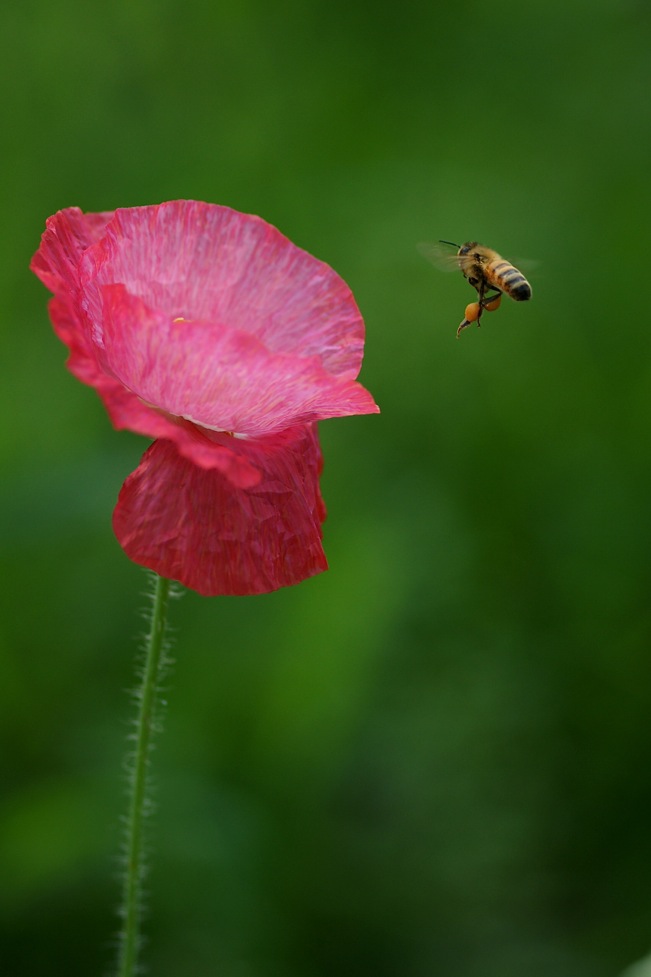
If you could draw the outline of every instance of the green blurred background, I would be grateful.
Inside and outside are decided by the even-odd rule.
[[[153,832],[146,959],[155,977],[549,977],[613,977],[651,948],[651,502],[651,342],[647,256],[651,155],[651,7],[641,0],[370,5],[341,0],[120,1],[112,4],[23,0],[3,10],[2,99],[2,515],[0,698],[3,764],[0,833],[0,968],[6,977],[101,975],[111,971],[125,743],[146,574],[124,557],[111,532],[111,512],[119,487],[146,447],[144,439],[113,431],[96,395],[69,376],[46,314],[47,291],[26,269],[48,215],[70,204],[92,211],[190,196],[259,214],[339,272],[352,286],[368,325],[363,379],[382,407],[382,415],[324,423],[327,574],[266,597],[203,599],[190,592],[172,607],[176,642],[166,727],[155,756],[158,811]],[[418,255],[418,241],[477,238],[513,259],[536,259],[531,304],[508,303],[456,341],[454,333],[472,293],[459,275],[441,276]]]

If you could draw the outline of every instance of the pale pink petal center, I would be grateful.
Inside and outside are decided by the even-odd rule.
[[[172,317],[218,322],[231,329],[253,334],[272,351],[320,357],[327,372],[351,378],[357,377],[363,353],[364,323],[347,284],[326,264],[309,255],[260,218],[241,214],[226,207],[189,201],[176,201],[158,206],[117,210],[101,241],[86,253],[81,264],[90,316],[101,323],[102,305],[100,290],[103,285],[119,283],[153,309],[164,311]]]
[[[104,299],[103,326],[104,349],[102,358],[108,370],[146,403],[210,429],[251,437],[263,436],[300,423],[308,423],[322,418],[372,412],[377,409],[369,393],[354,380],[333,376],[324,370],[320,358],[272,353],[253,334],[221,328],[213,323],[170,318],[160,312],[153,312],[140,300],[128,294],[121,285],[103,288]]]

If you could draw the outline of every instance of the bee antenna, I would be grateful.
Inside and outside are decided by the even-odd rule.
[[[457,248],[458,249],[460,249],[460,245],[450,241],[440,240],[439,239],[439,243],[449,244],[450,245]]]

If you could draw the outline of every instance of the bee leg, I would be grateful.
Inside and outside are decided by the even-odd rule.
[[[462,330],[473,323],[469,320],[464,318],[464,319],[460,324],[457,330],[456,337],[458,339]]]
[[[485,281],[481,281],[477,288],[479,303],[478,301],[479,309],[476,324],[479,328],[482,314],[485,308],[486,302],[485,298],[487,289]]]
[[[492,288],[487,290],[484,298],[480,300],[481,309],[485,309],[488,304],[489,304],[497,298],[502,295],[501,290]],[[495,293],[490,295],[488,293],[490,291]]]

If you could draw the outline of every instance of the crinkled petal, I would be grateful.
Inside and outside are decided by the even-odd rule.
[[[321,544],[321,524],[325,515],[318,482],[322,459],[315,428],[305,427],[259,442],[243,442],[252,462],[263,471],[259,484],[249,489],[236,489],[219,471],[204,471],[180,456],[172,442],[161,440],[154,443],[144,455],[139,468],[124,482],[113,517],[114,530],[121,545],[132,560],[205,595],[263,593],[296,583],[328,568]]]
[[[68,346],[70,354],[66,364],[71,372],[84,383],[95,387],[100,382],[105,372],[98,360],[96,347],[89,339],[76,305],[67,294],[63,293],[49,301],[48,309],[55,333],[64,344]]]
[[[189,435],[183,419],[208,429],[258,437],[317,419],[378,411],[370,394],[355,381],[363,346],[363,322],[349,288],[328,266],[301,250],[263,220],[222,207],[189,201],[97,214],[84,214],[77,208],[68,208],[50,218],[31,267],[56,294],[50,310],[57,335],[70,347],[69,369],[81,380],[97,388],[116,427],[174,440],[183,454],[210,468],[219,453],[202,451],[201,439]]]
[[[102,286],[119,283],[153,309],[163,310],[173,318],[219,322],[231,329],[253,334],[272,352],[318,356],[325,370],[335,375],[354,379],[359,372],[363,355],[364,323],[350,289],[334,270],[288,240],[281,232],[257,216],[242,214],[224,206],[181,200],[158,205],[117,210],[99,242],[84,254],[81,265],[88,312],[95,323],[102,323]]]
[[[102,356],[106,370],[146,402],[205,427],[255,437],[273,433],[294,425],[327,418],[374,412],[379,410],[367,390],[354,380],[334,376],[325,370],[319,358],[270,352],[256,336],[210,322],[175,320],[160,312],[149,309],[142,300],[127,293],[122,285],[104,287],[103,335],[104,349]]]
[[[105,228],[113,216],[113,212],[84,214],[79,208],[71,207],[58,212],[46,221],[46,229],[42,236],[41,245],[32,260],[30,268],[53,293],[57,294],[63,289],[77,289],[79,285],[78,265],[84,251],[100,239]]]
[[[258,483],[261,473],[237,450],[232,449],[238,445],[232,438],[219,439],[207,431],[200,431],[193,425],[168,416],[147,404],[120,381],[107,372],[98,359],[98,349],[88,338],[74,304],[64,298],[53,298],[50,303],[49,309],[55,332],[70,349],[67,366],[77,378],[95,388],[101,398],[116,429],[126,429],[153,438],[168,438],[176,443],[179,451],[187,458],[203,468],[218,468],[236,485],[245,487]]]
[[[72,207],[61,211],[48,218],[39,249],[32,258],[30,268],[55,295],[49,306],[50,314],[56,334],[70,349],[70,357],[67,364],[72,373],[84,382],[94,386],[100,380],[103,370],[97,359],[97,352],[88,328],[88,323],[81,309],[80,298],[79,262],[84,251],[99,239],[113,213],[83,214],[78,208]]]

